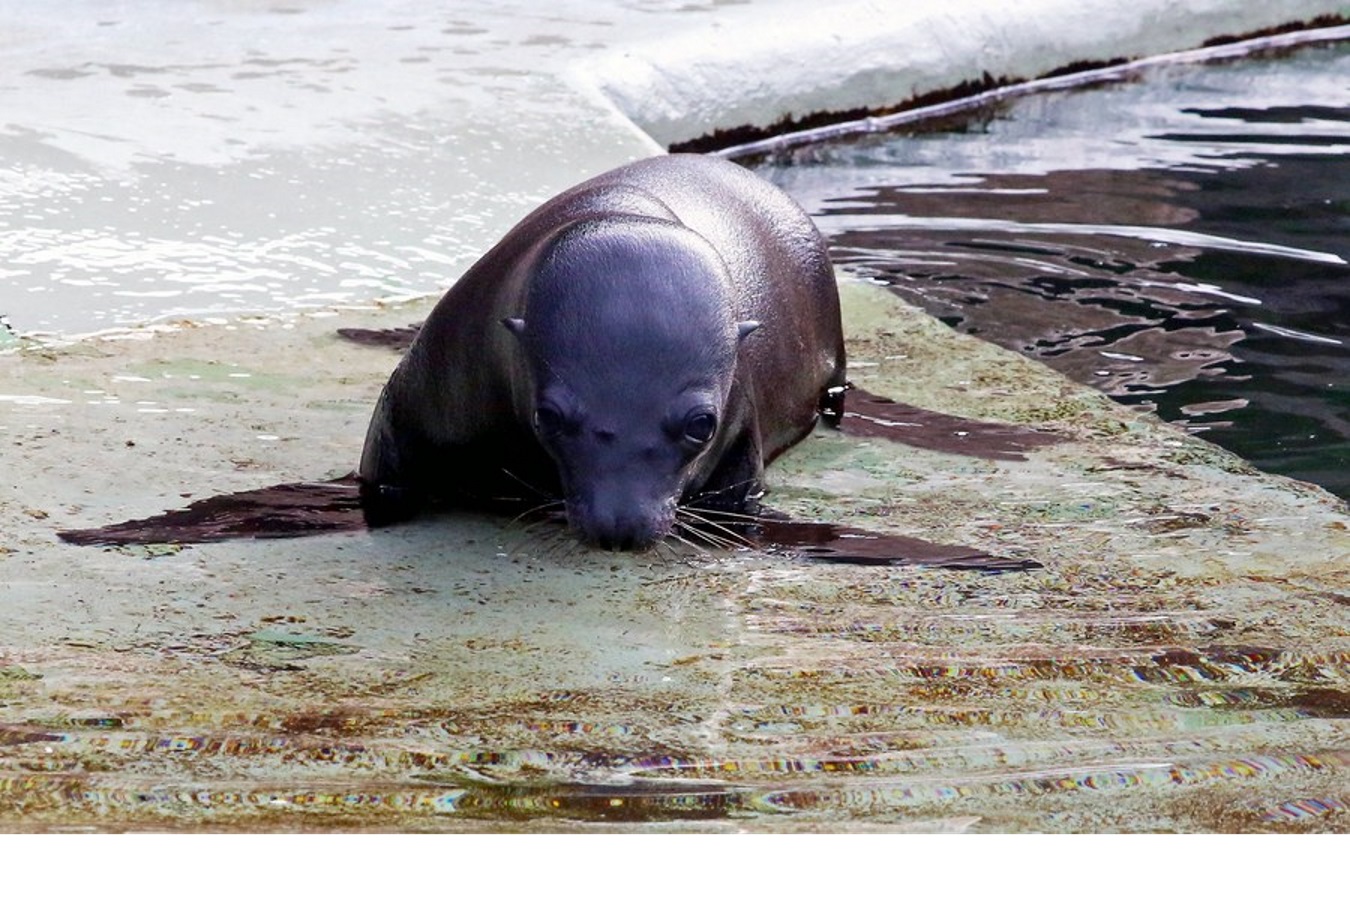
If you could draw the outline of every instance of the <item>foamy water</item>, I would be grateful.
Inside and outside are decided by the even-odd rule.
[[[459,3],[451,11],[408,2],[299,4],[146,2],[135,5],[59,1],[5,13],[8,27],[0,41],[0,310],[18,330],[74,333],[176,317],[337,304],[440,290],[533,203],[580,177],[649,151],[626,122],[563,85],[558,74],[585,47],[596,47],[613,29],[613,16],[635,16],[622,5]]]

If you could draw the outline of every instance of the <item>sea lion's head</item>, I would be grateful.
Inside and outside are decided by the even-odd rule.
[[[627,216],[590,219],[570,224],[544,244],[525,289],[524,316],[504,322],[519,340],[532,383],[526,415],[539,441],[555,461],[569,524],[584,541],[607,549],[644,549],[671,533],[679,500],[728,443],[730,426],[725,414],[734,384],[739,343],[758,323],[736,321],[734,288],[722,259],[702,237],[673,221]]]

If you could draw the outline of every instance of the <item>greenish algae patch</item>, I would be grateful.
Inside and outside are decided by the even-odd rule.
[[[931,568],[815,565],[747,552],[614,554],[582,549],[553,530],[470,515],[446,515],[379,532],[189,546],[134,554],[61,545],[54,532],[149,515],[213,494],[345,473],[356,463],[368,413],[396,357],[336,340],[334,327],[400,327],[424,315],[430,303],[290,320],[286,329],[187,328],[142,340],[23,349],[0,358],[0,395],[44,397],[54,403],[0,403],[0,434],[13,475],[0,499],[6,581],[0,588],[0,671],[33,674],[0,678],[0,820],[5,829],[434,830],[1349,831],[1350,525],[1344,504],[1314,487],[1256,473],[1231,455],[992,346],[958,334],[874,288],[849,284],[844,291],[853,380],[874,393],[946,414],[1043,428],[1067,439],[1015,461],[990,461],[820,430],[771,468],[771,505],[792,514],[1040,561],[1043,569],[997,575]],[[228,379],[228,361],[244,359],[272,380]],[[155,369],[222,378],[150,378]]]

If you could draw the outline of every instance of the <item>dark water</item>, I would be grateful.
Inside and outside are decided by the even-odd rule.
[[[1350,43],[1269,52],[1233,61],[1160,65],[1092,86],[1005,99],[947,118],[929,119],[887,133],[846,137],[743,161],[799,197],[829,237],[836,261],[880,282],[952,325],[1038,359],[1127,403],[1143,404],[1272,471],[1312,481],[1350,498],[1350,265]]]

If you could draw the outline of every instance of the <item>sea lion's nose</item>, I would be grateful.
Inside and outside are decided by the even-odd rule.
[[[660,534],[653,524],[638,516],[631,516],[620,513],[606,516],[602,515],[589,523],[589,528],[582,528],[582,538],[602,549],[616,551],[628,551],[646,549],[655,544]]]
[[[636,537],[631,534],[616,534],[598,536],[596,543],[601,549],[613,551],[626,551],[637,549]]]
[[[566,510],[569,524],[585,543],[607,550],[620,551],[645,550],[656,544],[670,527],[664,515],[646,515],[639,509],[623,506],[615,508],[593,502],[570,502]]]

